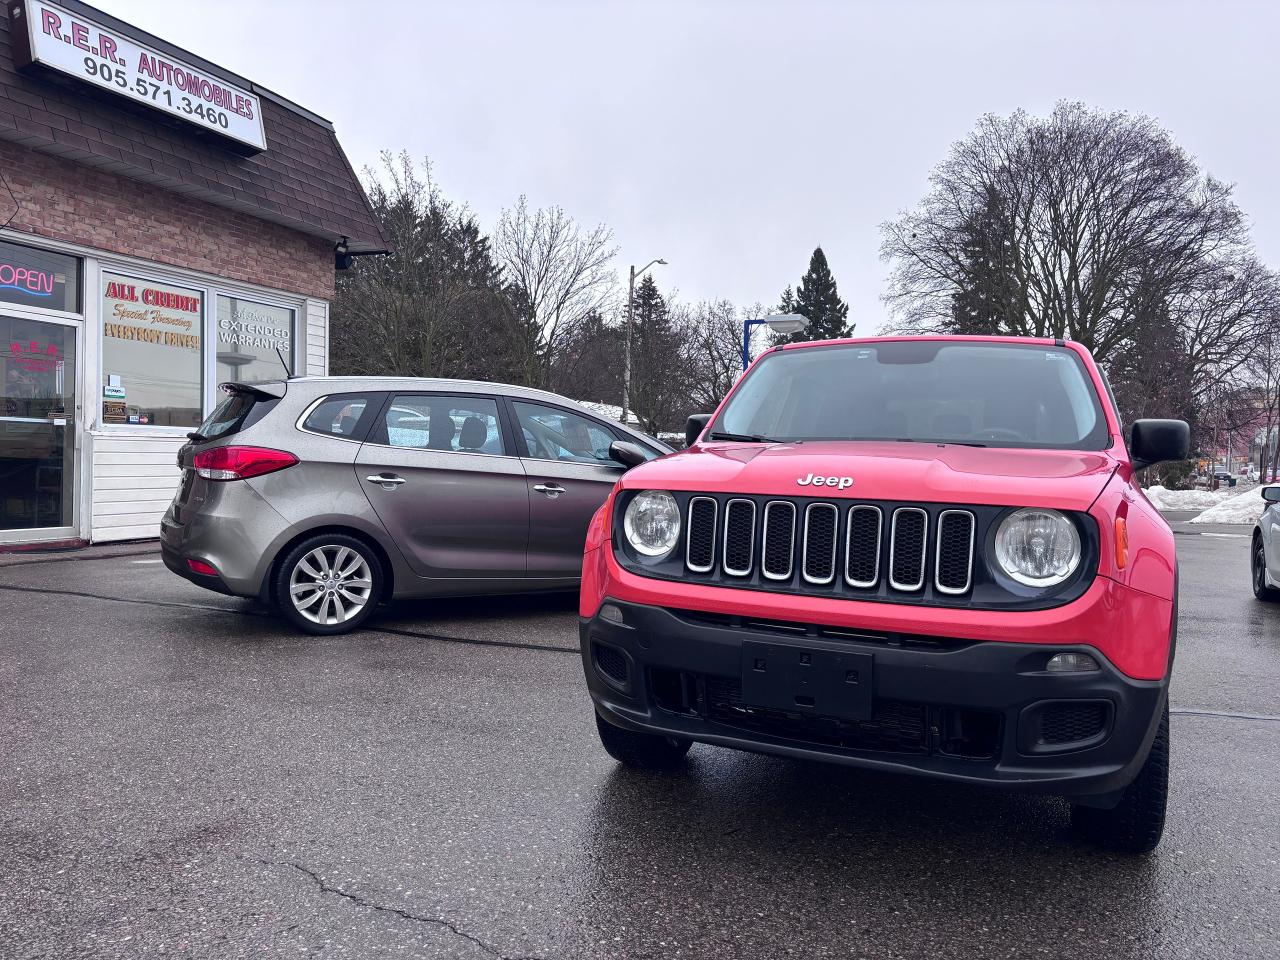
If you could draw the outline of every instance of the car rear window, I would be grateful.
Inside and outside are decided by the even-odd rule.
[[[250,391],[232,388],[223,388],[227,394],[195,432],[205,441],[232,435],[259,421],[278,403],[278,399]]]
[[[359,437],[363,435],[362,427],[374,399],[371,395],[361,394],[344,394],[326,397],[311,410],[302,426],[306,431],[342,438]]]

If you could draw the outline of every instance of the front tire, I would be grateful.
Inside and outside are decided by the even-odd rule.
[[[660,735],[622,729],[611,724],[596,713],[596,724],[601,743],[608,754],[621,764],[631,768],[647,770],[672,770],[682,765],[691,746],[691,741]]]
[[[1072,806],[1072,827],[1081,839],[1111,851],[1127,854],[1143,854],[1152,851],[1158,844],[1163,834],[1167,808],[1169,755],[1170,746],[1168,706],[1166,702],[1158,730],[1147,758],[1134,781],[1123,792],[1119,802],[1113,809],[1100,809],[1079,805]]]
[[[318,635],[335,635],[358,629],[372,614],[384,592],[385,576],[377,556],[367,544],[349,535],[333,533],[313,536],[297,544],[284,558],[278,568],[274,585],[277,604],[284,616],[303,632]]]
[[[1261,536],[1255,538],[1251,555],[1251,577],[1254,595],[1258,599],[1265,602],[1275,602],[1280,601],[1280,591],[1267,584],[1265,551]]]

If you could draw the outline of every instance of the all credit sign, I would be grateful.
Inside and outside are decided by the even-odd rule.
[[[19,64],[41,64],[260,151],[266,149],[260,99],[252,92],[137,42],[86,17],[45,0],[13,0],[8,5],[12,36],[17,43]],[[25,38],[27,50],[20,49]]]

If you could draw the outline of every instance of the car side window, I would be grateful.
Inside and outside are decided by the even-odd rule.
[[[520,455],[530,458],[589,463],[614,463],[609,454],[609,448],[617,436],[601,424],[572,412],[541,404],[523,401],[513,401],[523,448]]]
[[[499,424],[497,402],[494,398],[460,396],[445,394],[405,394],[394,396],[384,415],[383,429],[386,443],[391,446],[429,450],[500,455],[505,453]]]
[[[350,438],[356,435],[362,419],[371,402],[368,395],[347,394],[327,397],[314,407],[302,425],[304,430],[329,436]]]

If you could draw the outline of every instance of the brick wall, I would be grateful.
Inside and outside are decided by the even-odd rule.
[[[332,299],[334,288],[334,263],[331,243],[249,216],[0,140],[0,172],[20,204],[10,229],[326,300]],[[14,210],[7,191],[0,188],[0,225]]]

